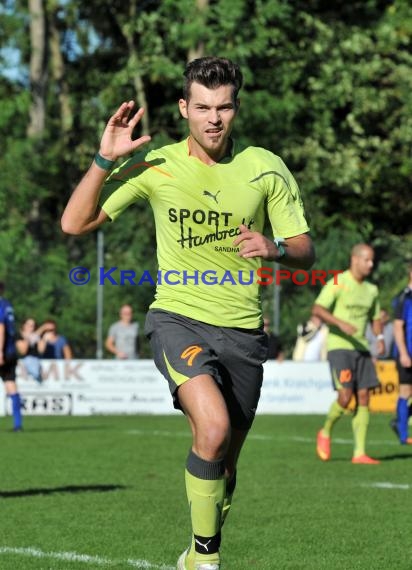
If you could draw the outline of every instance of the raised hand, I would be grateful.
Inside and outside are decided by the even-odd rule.
[[[134,141],[132,138],[133,131],[144,113],[144,109],[140,107],[132,118],[129,118],[134,106],[134,101],[123,102],[118,109],[110,118],[102,136],[99,153],[104,158],[113,161],[134,151],[141,146],[151,140],[150,136],[144,135]]]

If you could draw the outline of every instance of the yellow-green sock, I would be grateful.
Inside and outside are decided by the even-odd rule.
[[[186,558],[188,569],[195,562],[220,563],[220,557],[219,553],[221,517],[226,484],[224,476],[224,464],[223,460],[209,462],[198,457],[191,451],[189,455],[185,473],[186,489],[190,510],[193,536],[192,545]]]
[[[185,563],[187,570],[194,570],[195,558],[195,542],[193,534],[192,533],[191,543],[186,555]]]
[[[329,437],[330,437],[332,429],[334,425],[342,416],[345,412],[345,408],[344,408],[335,400],[330,407],[329,411],[326,417],[325,423],[323,427],[323,435]]]
[[[367,406],[358,406],[355,414],[352,420],[352,426],[354,437],[354,457],[358,457],[365,454],[366,438],[368,427],[370,414]]]
[[[226,490],[224,499],[223,504],[221,522],[222,527],[228,515],[231,508],[232,500],[236,485],[236,470],[232,478],[226,482]]]

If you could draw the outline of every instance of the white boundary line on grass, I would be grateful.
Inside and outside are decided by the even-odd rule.
[[[164,430],[146,430],[132,429],[125,432],[131,435],[157,436],[172,437],[183,437],[187,438],[191,437],[190,431],[176,431],[176,432]],[[271,436],[262,435],[256,434],[250,434],[247,439],[266,440],[274,440],[275,438]]]
[[[190,431],[178,431],[174,432],[165,430],[148,430],[132,429],[125,432],[131,435],[157,436],[174,437],[190,437]]]
[[[408,490],[412,489],[412,485],[408,484],[397,484],[389,482],[374,482],[376,483],[371,483],[365,484],[362,486],[369,487],[383,489]]]
[[[173,437],[179,437],[190,438],[190,431],[182,431],[152,430],[130,429],[132,430],[126,430],[126,433],[132,435],[152,436]],[[288,440],[303,443],[308,443],[313,444],[316,439],[315,437],[310,438],[301,436],[281,437],[271,436],[260,434],[252,433],[248,435],[248,440],[259,440],[263,441]],[[370,440],[367,445],[394,445],[399,446],[399,442],[386,440]],[[333,438],[333,444],[353,445],[353,439]]]
[[[368,440],[368,445],[389,445],[400,446],[399,442],[390,440]],[[315,437],[310,438],[298,436],[294,436],[289,438],[290,440],[303,443],[308,443],[313,444]],[[353,445],[353,439],[336,438],[332,438],[332,443],[340,445]]]
[[[12,554],[26,556],[36,558],[51,558],[57,560],[61,560],[73,562],[79,562],[88,564],[92,564],[100,566],[115,566],[120,564],[144,570],[175,570],[175,566],[153,564],[145,560],[135,560],[131,559],[123,560],[113,560],[102,557],[83,554],[79,554],[74,552],[46,552],[34,547],[20,548],[0,546],[0,554]]]

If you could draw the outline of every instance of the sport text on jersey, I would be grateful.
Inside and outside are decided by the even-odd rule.
[[[198,247],[210,243],[236,237],[240,232],[237,223],[235,227],[229,223],[232,222],[233,213],[229,212],[220,212],[213,210],[207,210],[197,209],[192,211],[185,208],[180,209],[174,208],[170,208],[168,212],[170,223],[180,223],[180,238],[176,241],[184,248],[189,248]],[[205,235],[199,235],[196,230],[196,227],[206,225],[214,230]],[[252,218],[247,221],[244,217],[240,223],[246,226],[250,229],[255,222]]]

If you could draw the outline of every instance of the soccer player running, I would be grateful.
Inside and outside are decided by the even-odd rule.
[[[394,333],[396,348],[396,358],[399,380],[399,396],[397,402],[397,417],[393,425],[401,444],[406,445],[412,445],[412,437],[408,437],[408,427],[409,418],[412,412],[412,404],[408,403],[412,395],[412,262],[408,264],[409,281],[407,286],[395,300]]]
[[[189,136],[180,142],[147,152],[139,148],[151,139],[147,135],[132,141],[132,133],[144,111],[141,107],[132,117],[134,102],[124,102],[109,120],[101,140],[99,153],[74,191],[63,214],[62,227],[66,233],[80,234],[93,230],[108,220],[115,220],[125,208],[140,199],[146,199],[154,210],[158,263],[162,278],[158,280],[156,295],[147,316],[145,331],[150,339],[156,365],[168,381],[175,407],[184,411],[192,431],[193,441],[187,457],[185,479],[193,533],[190,547],[180,555],[177,567],[182,570],[219,570],[221,527],[229,509],[236,482],[236,466],[241,449],[254,418],[260,394],[267,343],[263,327],[258,283],[248,278],[262,265],[262,260],[277,260],[292,268],[309,268],[314,260],[314,252],[297,184],[282,160],[271,152],[259,147],[246,147],[231,138],[232,127],[239,110],[238,92],[242,84],[242,75],[238,66],[225,58],[205,57],[191,61],[186,68],[183,97],[179,101],[180,114],[188,121]],[[265,216],[269,218],[276,243],[262,235]],[[139,149],[136,153],[108,175],[116,160]],[[249,285],[237,282],[238,277]]]
[[[13,421],[13,431],[20,432],[22,428],[21,398],[17,388],[16,379],[17,354],[14,310],[10,301],[3,297],[5,286],[3,282],[0,282],[0,375],[4,384],[6,395],[10,398],[11,402]]]
[[[354,438],[354,449],[352,464],[379,464],[377,460],[370,458],[365,452],[366,438],[369,421],[369,390],[379,385],[376,373],[368,347],[365,332],[368,322],[372,322],[373,332],[377,337],[379,355],[384,352],[384,345],[377,287],[366,280],[374,266],[374,250],[369,246],[363,243],[355,245],[352,249],[349,269],[338,275],[337,282],[330,280],[324,287],[315,301],[312,312],[330,326],[327,345],[333,384],[338,393],[337,400],[331,405],[324,425],[317,435],[317,454],[321,460],[326,461],[331,458],[331,433],[334,426],[346,411],[354,394],[356,402],[356,407],[352,422]]]

